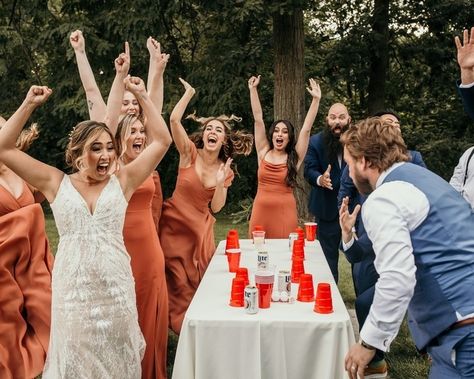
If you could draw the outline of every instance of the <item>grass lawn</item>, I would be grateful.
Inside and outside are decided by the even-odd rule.
[[[404,321],[400,330],[399,334],[391,346],[391,350],[386,357],[389,367],[389,374],[391,379],[412,379],[427,378],[428,374],[428,365],[427,360],[419,355],[416,351],[415,347],[409,334],[406,321]],[[340,280],[338,286],[347,308],[354,308],[354,299],[355,299],[350,270],[350,266],[342,254],[339,261]],[[219,216],[216,223],[215,230],[216,245],[221,240],[225,239],[227,231],[232,228],[237,229],[241,238],[246,238],[247,232],[247,224],[234,225],[228,217],[224,216]],[[170,331],[168,349],[168,372],[170,379],[176,350],[177,341],[177,337],[174,333]],[[48,215],[46,219],[46,226],[51,246],[55,253],[58,241],[57,231],[52,216]]]

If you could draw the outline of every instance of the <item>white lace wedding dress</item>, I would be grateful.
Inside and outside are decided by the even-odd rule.
[[[73,186],[68,176],[65,174],[55,199],[51,204],[60,238],[52,275],[52,300],[51,335],[43,379],[81,378],[88,379],[121,378],[132,379],[141,377],[141,361],[144,352],[145,344],[138,322],[133,278],[130,265],[130,258],[124,246],[122,231],[127,204],[117,178],[112,176],[97,200],[95,211],[91,214],[84,199]]]

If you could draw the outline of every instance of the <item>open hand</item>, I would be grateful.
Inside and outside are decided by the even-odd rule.
[[[224,184],[225,180],[228,176],[229,175],[231,170],[230,166],[232,162],[233,158],[228,158],[225,164],[223,163],[222,163],[217,171],[216,176],[216,184],[217,186],[222,185]]]
[[[343,200],[341,206],[339,210],[339,221],[341,228],[342,235],[345,242],[349,242],[352,233],[352,229],[355,225],[357,218],[357,216],[361,208],[360,204],[357,204],[352,213],[349,212],[349,197],[346,196]]]
[[[333,189],[332,184],[332,182],[330,176],[331,169],[331,165],[329,164],[327,169],[320,178],[319,183],[321,187],[327,188],[331,190]]]
[[[307,87],[307,90],[313,98],[320,99],[321,99],[321,91],[319,83],[312,78],[310,78],[309,81],[309,87]]]
[[[466,28],[463,32],[463,43],[461,43],[460,39],[457,35],[455,38],[455,43],[457,50],[457,57],[458,63],[461,69],[474,70],[474,27],[472,27],[470,31],[470,36],[468,31]]]

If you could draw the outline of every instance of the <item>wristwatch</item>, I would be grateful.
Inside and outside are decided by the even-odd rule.
[[[359,339],[359,343],[365,348],[369,350],[376,350],[376,348],[375,347],[368,344],[361,339]]]

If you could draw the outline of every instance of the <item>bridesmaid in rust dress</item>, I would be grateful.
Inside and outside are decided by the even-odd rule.
[[[45,232],[44,214],[41,207],[35,200],[34,191],[22,179],[0,162],[0,328],[0,378],[34,378],[42,372],[49,342],[51,297],[51,275],[53,259]],[[25,151],[37,135],[36,127],[33,127],[22,133],[17,143],[18,148]],[[0,116],[0,128],[5,121]]]
[[[297,172],[303,162],[308,146],[311,128],[318,111],[321,94],[319,84],[310,78],[308,90],[312,97],[312,101],[297,140],[294,128],[289,120],[280,120],[274,121],[270,128],[267,137],[263,118],[263,114],[257,90],[260,80],[260,76],[252,76],[248,82],[250,93],[251,104],[254,120],[255,143],[258,159],[258,187],[257,194],[254,200],[249,227],[249,236],[254,229],[255,225],[262,225],[266,238],[288,238],[289,233],[293,232],[298,225],[296,202],[293,192],[296,182]]]
[[[166,379],[168,328],[168,296],[166,282],[164,256],[158,236],[158,226],[161,213],[162,201],[161,185],[158,173],[154,171],[136,190],[130,200],[127,208],[123,232],[125,245],[131,259],[131,265],[134,278],[139,324],[146,342],[146,348],[144,357],[142,361],[142,379]],[[126,108],[120,99],[124,98],[122,80],[115,80],[111,90],[119,102],[108,105],[108,115],[112,114],[120,109],[120,113],[123,117],[117,128],[116,137],[120,152],[119,161],[122,167],[135,160],[145,148],[147,139],[146,126],[143,120],[148,118],[146,104],[140,101],[136,108]],[[161,53],[158,45],[149,45],[151,57],[156,61],[155,70],[150,71],[150,75],[155,77],[159,84],[149,95],[150,102],[149,106],[154,106],[157,113],[161,114],[163,99],[163,74],[169,56]],[[148,43],[157,42],[149,38]],[[123,57],[126,61],[130,57]]]
[[[186,311],[215,250],[213,226],[216,219],[210,214],[219,212],[226,203],[227,189],[231,184],[234,176],[231,166],[232,155],[243,154],[248,155],[251,150],[253,139],[251,135],[230,130],[230,121],[241,121],[234,116],[224,116],[204,118],[190,117],[202,124],[202,130],[189,138],[181,122],[184,112],[195,91],[188,83],[180,79],[185,88],[185,93],[172,111],[170,120],[172,136],[180,156],[178,176],[175,190],[171,198],[164,202],[160,225],[160,240],[164,251],[169,300],[169,316],[171,329],[179,334]]]

